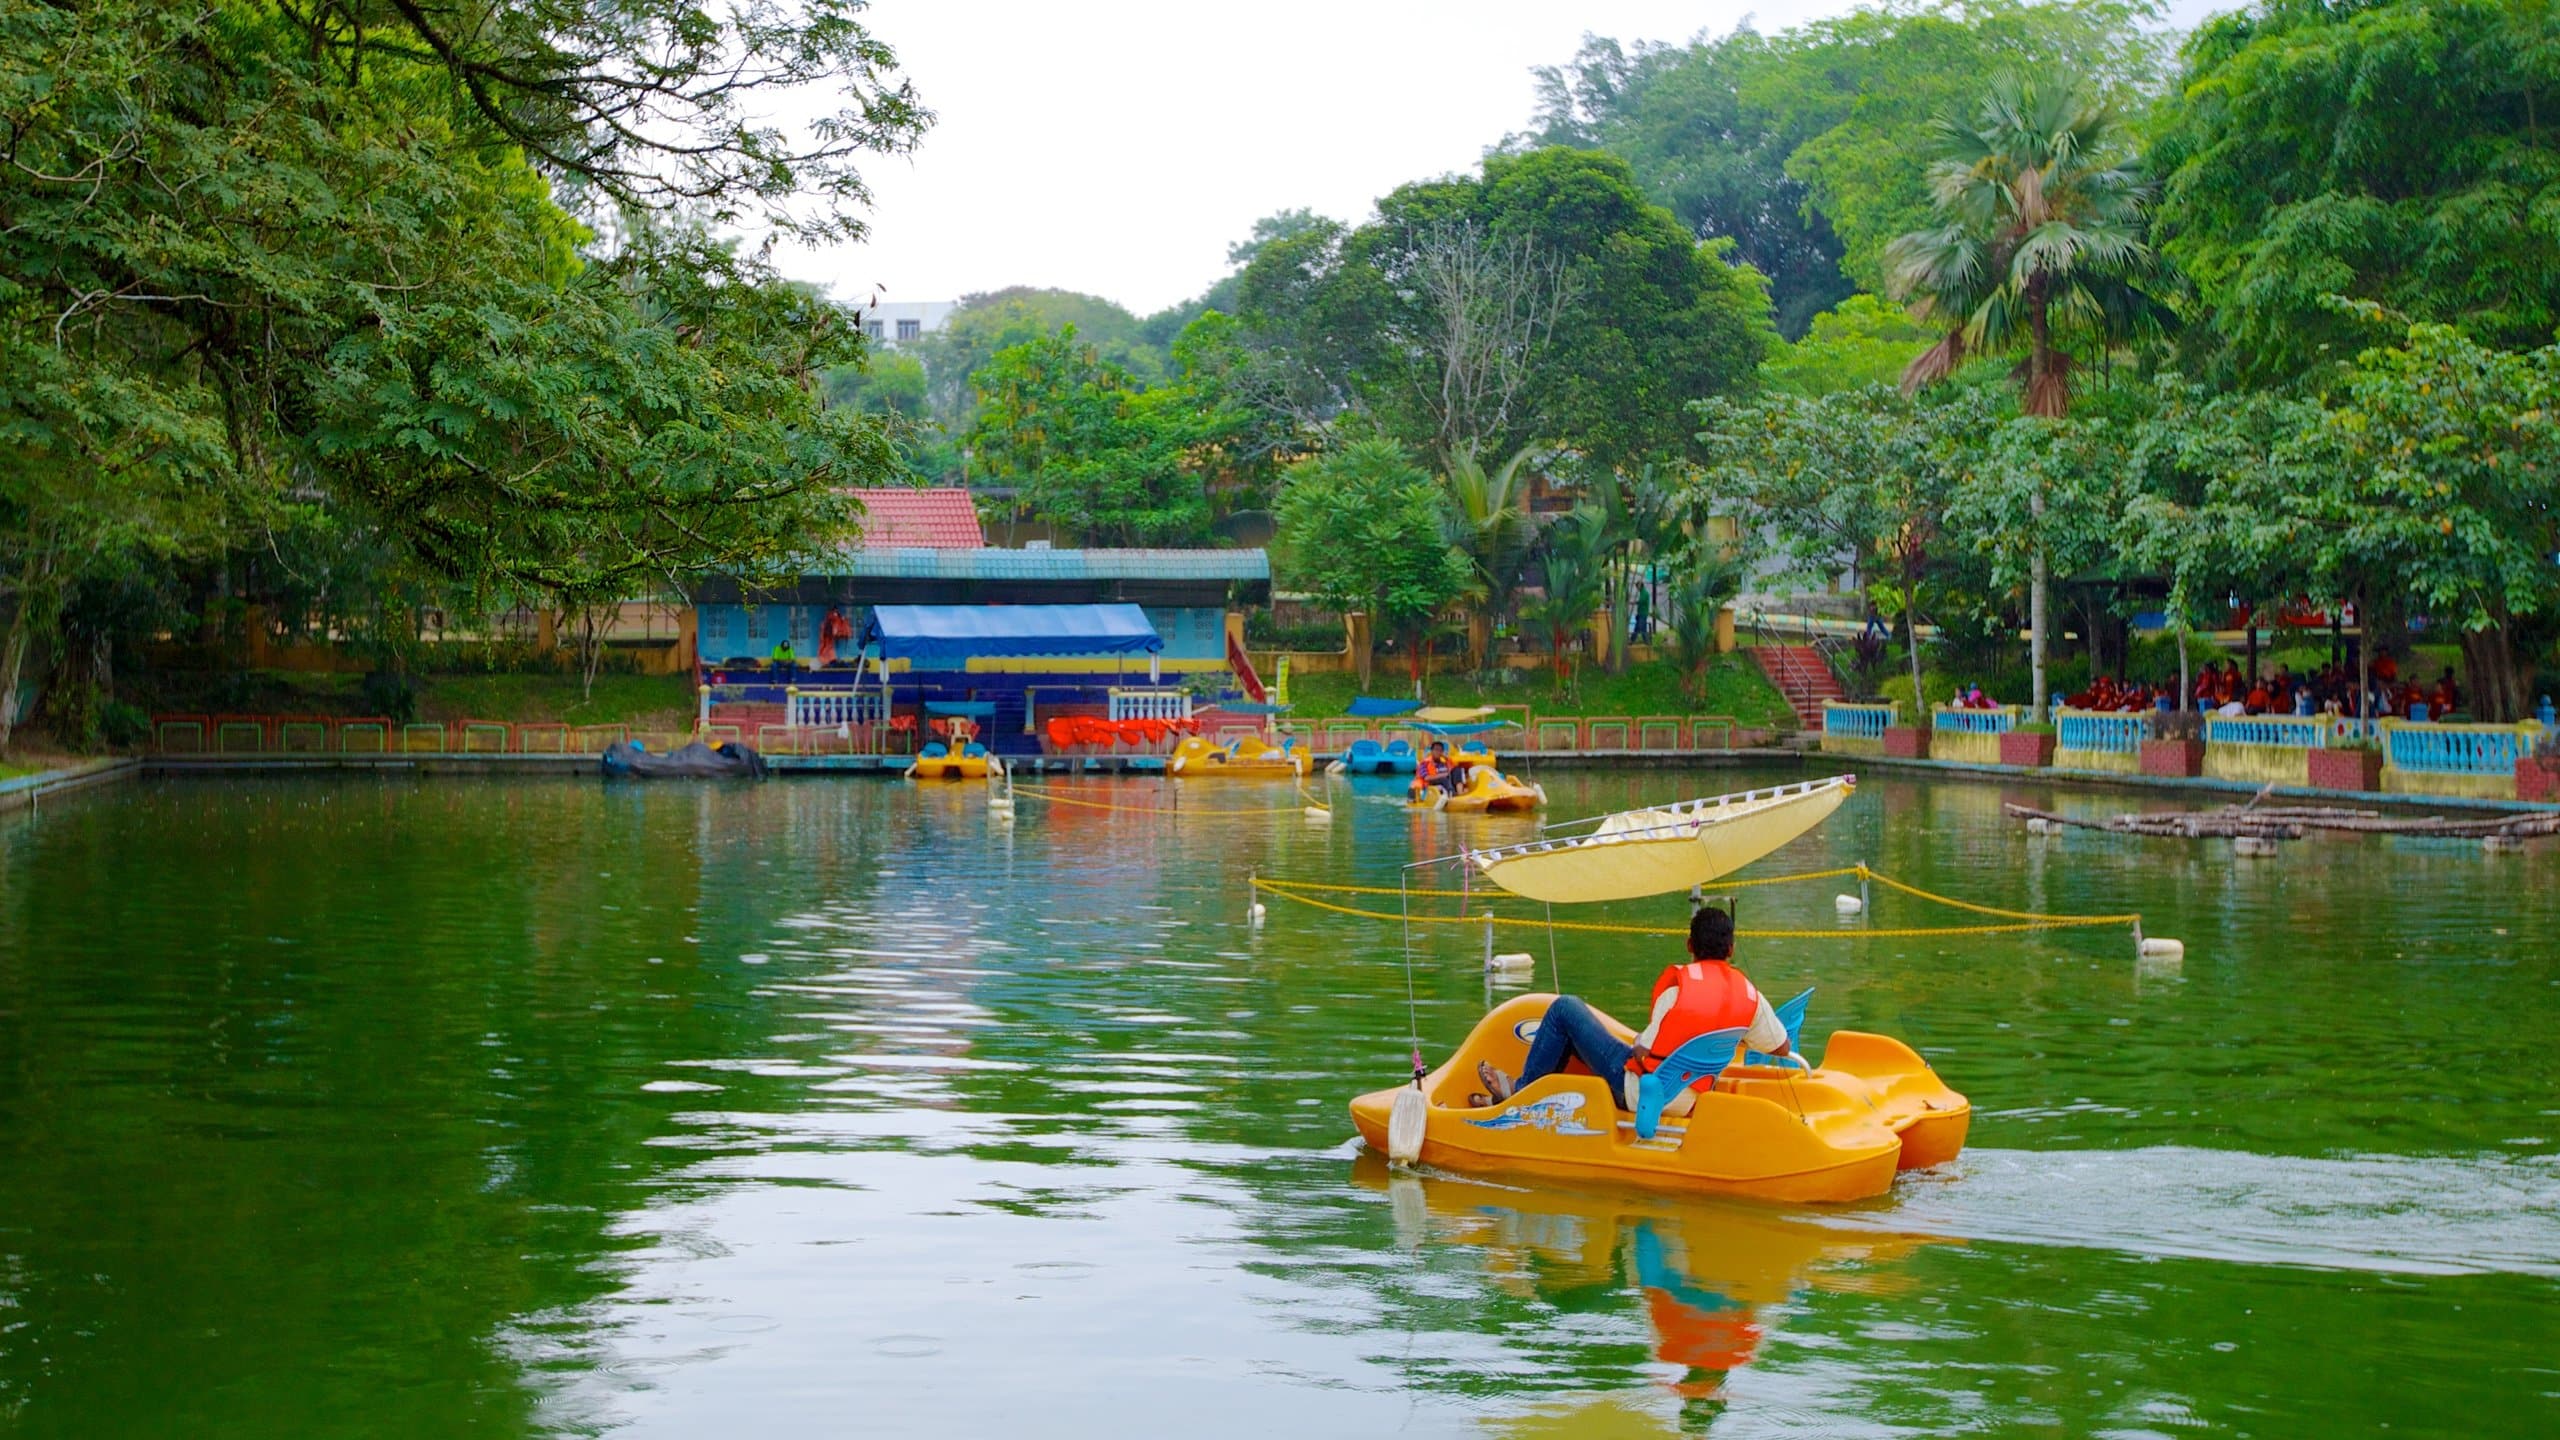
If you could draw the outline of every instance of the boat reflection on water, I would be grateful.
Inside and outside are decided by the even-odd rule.
[[[1492,1431],[1513,1436],[1571,1435],[1580,1439],[1698,1431],[1728,1407],[1731,1378],[1758,1358],[1765,1340],[1783,1326],[1785,1307],[1811,1292],[1890,1294],[1913,1283],[1901,1263],[1924,1246],[1954,1242],[1931,1237],[1841,1229],[1750,1202],[1518,1186],[1442,1172],[1395,1171],[1380,1154],[1364,1151],[1353,1160],[1354,1182],[1389,1195],[1399,1239],[1406,1246],[1472,1247],[1481,1254],[1485,1279],[1509,1293],[1577,1314],[1633,1311],[1650,1331],[1651,1358],[1670,1371],[1647,1390],[1609,1388],[1494,1422]]]

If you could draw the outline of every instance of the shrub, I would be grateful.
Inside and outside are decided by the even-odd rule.
[[[370,713],[384,717],[400,724],[407,724],[415,718],[418,701],[417,685],[412,677],[403,673],[377,670],[366,674],[362,686],[365,707]]]

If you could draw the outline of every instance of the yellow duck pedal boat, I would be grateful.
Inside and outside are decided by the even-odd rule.
[[[1456,813],[1530,813],[1544,808],[1547,798],[1542,786],[1512,777],[1493,768],[1489,758],[1470,771],[1466,783],[1453,795],[1435,786],[1416,785],[1409,798],[1410,807]]]
[[[1186,737],[1173,751],[1167,761],[1167,773],[1185,779],[1210,778],[1301,779],[1308,773],[1308,756],[1289,745],[1275,746],[1248,734],[1224,746],[1200,736]]]
[[[1899,1171],[1942,1164],[1959,1154],[1969,1125],[1970,1103],[1945,1085],[1915,1052],[1890,1037],[1851,1031],[1834,1032],[1816,1068],[1738,1065],[1726,1069],[1684,1117],[1666,1117],[1652,1140],[1643,1140],[1603,1079],[1581,1070],[1548,1076],[1494,1106],[1470,1106],[1480,1061],[1517,1075],[1528,1052],[1522,1030],[1543,1015],[1552,995],[1514,996],[1484,1017],[1455,1055],[1420,1082],[1428,1110],[1419,1162],[1452,1170],[1537,1175],[1795,1203],[1853,1201],[1884,1194]],[[1349,1106],[1357,1129],[1370,1146],[1383,1151],[1398,1085],[1359,1096]],[[1615,1035],[1632,1040],[1631,1030],[1601,1014]]]
[[[908,778],[920,780],[986,779],[990,774],[1003,774],[1001,763],[975,742],[968,742],[956,753],[938,741],[927,745],[905,772]]]

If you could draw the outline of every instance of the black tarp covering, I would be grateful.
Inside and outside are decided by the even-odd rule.
[[[664,754],[649,752],[628,742],[617,742],[602,753],[603,773],[609,777],[660,778],[763,778],[767,770],[763,758],[754,748],[727,741],[715,747],[696,741]]]

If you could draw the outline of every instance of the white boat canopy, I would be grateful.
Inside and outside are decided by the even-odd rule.
[[[1467,862],[1498,887],[1526,898],[1554,903],[1588,903],[1684,892],[1732,873],[1785,845],[1826,819],[1854,790],[1855,776],[1836,777],[1601,816],[1592,832],[1467,853]]]

